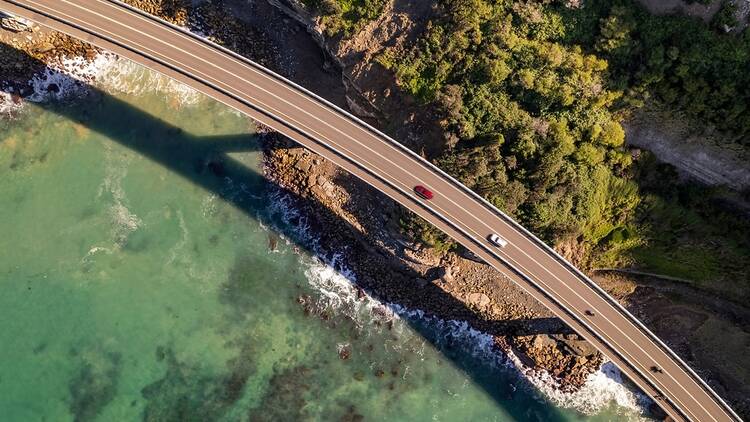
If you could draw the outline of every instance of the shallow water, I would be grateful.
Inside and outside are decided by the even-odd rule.
[[[398,318],[391,309],[368,298],[358,298],[347,277],[314,258],[315,242],[300,219],[285,207],[285,196],[260,177],[260,157],[252,123],[214,101],[186,92],[143,69],[120,63],[100,87],[110,94],[95,93],[73,102],[27,105],[16,120],[0,120],[0,416],[0,421],[253,420],[460,420],[529,421],[632,420],[639,418],[636,410],[612,404],[589,416],[551,404],[480,334],[454,323],[423,318],[402,309]]]

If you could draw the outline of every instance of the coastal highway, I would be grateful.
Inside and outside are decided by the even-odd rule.
[[[84,40],[137,62],[186,84],[278,131],[362,179],[445,232],[513,281],[542,303],[603,353],[674,419],[703,422],[741,420],[727,404],[666,346],[635,318],[585,276],[521,226],[455,180],[395,141],[342,110],[287,80],[256,64],[191,33],[114,0],[0,0],[0,9]],[[423,200],[412,192],[415,185],[424,185],[436,194],[432,200]],[[489,243],[486,236],[496,232],[510,243],[501,249]]]

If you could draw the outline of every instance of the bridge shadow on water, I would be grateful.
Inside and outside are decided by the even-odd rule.
[[[273,227],[302,248],[328,262],[334,251],[321,244],[323,250],[314,249],[293,227],[283,224],[266,211],[269,192],[279,192],[304,208],[309,206],[328,219],[339,219],[330,210],[316,200],[300,196],[269,181],[256,171],[228,154],[232,152],[258,151],[263,148],[256,135],[198,137],[184,131],[94,87],[89,87],[91,93],[85,99],[85,104],[63,104],[52,101],[39,104],[43,108],[66,117],[97,132],[168,169],[208,192],[212,193],[267,226]],[[551,404],[533,404],[534,399],[517,397],[516,389],[532,391],[536,388],[512,368],[498,368],[494,362],[469,355],[450,338],[441,337],[431,325],[419,320],[407,320],[408,324],[441,352],[443,356],[461,369],[515,420],[565,421],[565,417]],[[542,332],[552,334],[566,330],[564,326],[547,318],[538,320],[490,321],[484,328],[490,327],[491,334],[529,335]],[[460,314],[471,315],[473,311],[431,282],[423,288],[425,296],[436,297],[447,309],[460,309]],[[227,194],[226,185],[227,178],[236,186],[245,185],[251,192],[266,192],[258,196]],[[415,280],[423,276],[404,265],[399,272],[400,277]],[[377,291],[368,289],[368,293],[385,301],[398,303],[399,292],[389,292],[389,298],[382,297]],[[0,43],[0,54],[22,56],[27,54]],[[376,245],[369,245],[375,253],[387,256],[392,252]],[[354,233],[356,229],[343,220],[339,221]],[[413,283],[402,284],[402,289],[414,289]],[[106,114],[95,112],[93,108],[106,109]],[[517,399],[525,404],[510,404]]]

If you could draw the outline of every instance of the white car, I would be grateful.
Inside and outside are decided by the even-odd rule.
[[[503,247],[507,246],[508,242],[504,239],[498,235],[493,233],[488,236],[488,240],[494,244],[495,245],[502,248]]]

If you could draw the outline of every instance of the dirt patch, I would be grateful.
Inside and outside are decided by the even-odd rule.
[[[746,420],[750,416],[750,356],[747,352],[750,347],[750,310],[734,303],[706,295],[703,291],[678,283],[646,277],[625,278],[634,289],[623,299],[630,310],[708,382],[719,395],[728,400],[738,414]],[[611,277],[600,277],[598,281],[604,287],[617,296],[617,289],[621,282],[602,281]]]

